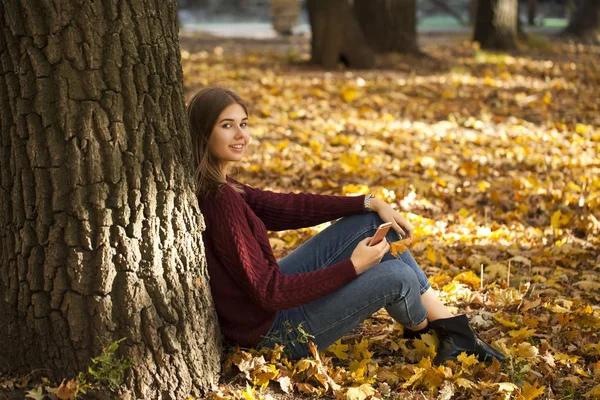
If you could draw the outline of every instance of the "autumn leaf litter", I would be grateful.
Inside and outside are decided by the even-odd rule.
[[[292,190],[347,195],[373,193],[398,207],[416,228],[413,243],[395,244],[397,252],[409,247],[444,300],[455,312],[466,313],[481,336],[509,356],[506,365],[480,363],[472,356],[462,355],[457,362],[438,367],[431,365],[437,343],[434,334],[415,341],[402,340],[402,329],[382,310],[328,349],[313,349],[313,356],[295,362],[288,359],[284,348],[266,350],[230,349],[225,360],[224,377],[209,397],[220,399],[243,399],[303,396],[328,396],[351,400],[391,397],[414,398],[514,399],[600,397],[600,308],[600,261],[597,236],[600,228],[600,133],[598,48],[565,44],[513,55],[485,53],[469,42],[456,46],[425,46],[429,59],[393,56],[378,61],[385,70],[325,72],[301,63],[309,57],[305,46],[290,64],[289,54],[256,49],[241,50],[231,43],[222,47],[182,54],[187,96],[205,84],[220,84],[238,91],[251,107],[252,142],[245,160],[232,171],[236,178],[255,186],[282,191]],[[275,254],[280,258],[327,225],[270,235]]]

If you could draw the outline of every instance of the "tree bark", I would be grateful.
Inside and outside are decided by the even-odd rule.
[[[354,0],[354,13],[370,47],[376,51],[382,53],[394,52],[405,53],[414,53],[419,51],[417,43],[416,20],[416,0]]]
[[[218,325],[210,293],[201,234],[205,226],[194,194],[191,167],[190,137],[186,118],[178,37],[176,1],[146,2],[139,0],[66,1],[7,0],[0,2],[0,141],[0,372],[14,374],[40,368],[53,370],[56,379],[71,378],[101,352],[103,346],[125,336],[117,354],[132,359],[125,383],[135,398],[172,399],[202,393],[210,386],[219,370],[220,356]]]
[[[596,0],[582,0],[570,19],[569,26],[565,29],[564,34],[575,37],[579,40],[592,43],[600,43],[600,1]]]
[[[368,46],[361,30],[354,16],[347,0],[307,0],[307,7],[312,31],[311,50],[311,62],[329,68],[334,68],[339,62],[343,62],[347,67],[356,68],[372,68],[375,63],[375,55]]]
[[[517,48],[518,0],[479,0],[477,11],[477,15],[474,32],[474,40],[480,43],[482,47],[487,49],[508,50]]]

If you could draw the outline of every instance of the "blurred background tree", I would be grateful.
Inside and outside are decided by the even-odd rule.
[[[311,62],[330,68],[340,63],[349,68],[370,68],[376,65],[376,53],[419,53],[419,31],[423,29],[446,30],[451,32],[472,30],[472,37],[485,49],[504,50],[516,49],[519,40],[526,40],[525,27],[530,26],[534,29],[545,29],[546,24],[567,26],[567,18],[571,18],[571,25],[564,31],[578,40],[597,39],[598,1],[594,0],[424,0],[327,0],[320,1],[305,0],[181,0],[180,7],[185,20],[198,18],[209,23],[244,21],[270,21],[273,31],[282,36],[312,32],[312,43]]]
[[[566,35],[573,36],[580,40],[593,43],[600,43],[600,0],[581,0],[575,4],[575,10],[572,14],[569,25],[564,32]]]
[[[354,13],[370,47],[375,51],[380,53],[393,52],[403,53],[408,52],[414,53],[418,52],[416,24],[417,26],[417,7],[416,0],[354,0]]]
[[[473,40],[479,42],[483,48],[507,50],[516,48],[517,42],[518,8],[518,0],[479,0],[478,3]]]

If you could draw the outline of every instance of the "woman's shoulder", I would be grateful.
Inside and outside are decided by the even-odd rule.
[[[224,184],[219,189],[204,196],[200,199],[200,204],[211,205],[225,205],[222,203],[232,203],[243,202],[242,196],[233,188],[228,184]]]

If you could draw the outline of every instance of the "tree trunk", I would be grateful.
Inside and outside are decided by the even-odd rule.
[[[395,52],[405,53],[410,52],[418,52],[416,25],[416,0],[354,0],[354,13],[370,47],[380,53]]]
[[[535,19],[537,11],[538,1],[539,0],[528,0],[528,23],[531,27],[535,25]]]
[[[518,0],[479,0],[478,4],[474,35],[474,40],[479,42],[483,48],[490,49],[506,50],[515,49],[517,45],[518,4]]]
[[[579,40],[592,43],[600,43],[600,1],[596,0],[582,0],[572,16],[568,26],[565,30],[564,34],[576,37]]]
[[[339,62],[343,62],[347,67],[356,68],[370,68],[374,66],[375,62],[374,54],[368,46],[361,30],[354,16],[347,0],[307,0],[307,5],[312,33],[311,61],[327,68],[334,68]]]
[[[118,353],[132,360],[125,382],[135,398],[158,399],[180,398],[207,390],[218,372],[220,355],[218,327],[208,283],[201,232],[205,228],[193,189],[189,132],[186,119],[179,48],[176,1],[144,2],[137,0],[68,1],[12,0],[0,2],[0,105],[0,183],[0,372],[14,374],[40,368],[53,370],[56,379],[71,378],[101,352],[103,346],[125,336]]]
[[[284,36],[291,35],[293,29],[298,23],[300,12],[300,0],[270,0],[270,7],[272,24],[275,31],[279,34]]]

